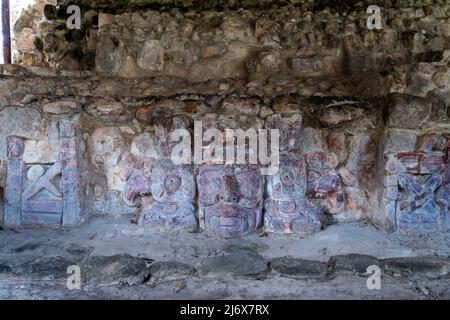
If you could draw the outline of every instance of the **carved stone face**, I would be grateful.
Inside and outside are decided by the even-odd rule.
[[[196,188],[195,179],[192,170],[189,166],[181,166],[175,165],[170,159],[164,159],[155,163],[151,171],[151,192],[155,201],[162,203],[175,203],[189,201],[193,201],[195,196]]]
[[[198,224],[195,215],[195,209],[193,203],[189,202],[171,203],[164,203],[154,202],[151,206],[144,208],[139,221],[139,225],[146,225],[150,226],[154,229],[162,231],[190,230],[194,230],[198,228]]]
[[[124,202],[127,206],[134,207],[139,206],[140,202],[140,197],[150,193],[151,192],[151,188],[149,179],[145,177],[140,173],[133,173],[130,177],[126,183],[122,197]]]
[[[258,169],[252,166],[223,166],[205,165],[200,168],[200,172],[197,179],[199,190],[199,199],[201,226],[208,231],[223,237],[234,237],[248,234],[256,230],[262,225],[263,179]]]
[[[142,225],[149,225],[154,228],[168,230],[187,229],[191,230],[197,228],[198,224],[195,215],[195,209],[193,203],[196,191],[195,179],[191,167],[175,165],[170,159],[162,159],[155,163],[151,171],[151,191],[154,201],[149,207],[143,209],[139,223]]]
[[[268,178],[267,188],[269,197],[274,200],[281,201],[288,201],[294,199],[302,198],[305,196],[307,185],[306,166],[303,159],[295,159],[292,158],[288,159],[284,159],[277,174]]]
[[[265,203],[265,229],[270,232],[279,233],[296,233],[304,235],[308,235],[320,231],[321,227],[318,208],[309,201],[305,196],[307,188],[306,166],[303,158],[299,157],[288,157],[283,159],[279,170],[276,175],[268,177],[268,181],[267,188],[268,198]]]
[[[319,217],[319,209],[311,202],[306,198],[303,199],[286,201],[279,201],[268,199],[265,204],[266,213],[265,218],[265,228],[268,232],[289,234],[294,233],[305,236],[313,234],[321,230],[321,223]]]
[[[334,214],[342,213],[345,208],[345,195],[341,178],[336,171],[338,160],[336,155],[322,152],[315,152],[305,155],[308,166],[308,187],[307,192],[316,198],[325,200],[323,202],[329,213]]]

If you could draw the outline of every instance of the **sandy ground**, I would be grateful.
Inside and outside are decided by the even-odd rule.
[[[307,275],[291,268],[283,274],[271,268],[272,259],[287,257],[293,261],[298,258],[326,263],[331,257],[350,254],[362,254],[382,259],[406,257],[440,257],[447,260],[450,255],[450,234],[439,234],[416,237],[382,233],[369,224],[361,223],[332,226],[320,233],[304,239],[293,236],[283,236],[255,234],[244,238],[227,240],[196,233],[159,234],[131,224],[128,217],[114,219],[99,217],[78,228],[67,230],[36,230],[0,231],[0,299],[213,299],[450,299],[450,275],[444,272],[438,276],[428,276],[422,267],[407,275],[401,273],[382,273],[381,290],[369,290],[366,284],[368,275],[357,272],[334,272],[324,275],[319,272]],[[81,274],[89,267],[89,273],[94,275],[82,280],[81,290],[69,290],[66,285],[68,275],[64,275],[66,265],[72,262],[77,265],[81,264]],[[127,254],[136,259],[138,266],[143,260],[148,268],[153,267],[152,271],[141,273],[128,270],[129,262],[120,258],[107,262],[93,262],[92,257],[108,257]],[[55,277],[49,270],[62,271]],[[154,269],[157,262],[162,264],[162,268]],[[58,262],[57,258],[62,256],[65,260]],[[235,271],[250,270],[240,274]]]

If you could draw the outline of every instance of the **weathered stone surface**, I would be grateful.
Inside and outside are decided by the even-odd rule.
[[[100,128],[93,132],[90,145],[91,151],[91,158],[94,166],[104,171],[108,180],[108,184],[111,189],[120,188],[122,183],[118,182],[115,178],[117,171],[117,165],[121,157],[125,150],[125,141],[119,129],[114,127],[108,127],[104,128]]]
[[[405,132],[389,131],[384,133],[383,139],[384,141],[384,154],[399,152],[411,152],[415,150],[416,146],[417,138],[414,133]]]
[[[167,262],[156,262],[151,265],[148,269],[150,280],[153,283],[161,281],[169,281],[185,279],[194,276],[196,272],[195,268],[187,264],[179,262],[173,261],[169,261]]]
[[[139,209],[123,207],[122,190],[132,206],[138,198],[143,198],[143,208],[153,206],[158,212],[173,211],[176,206],[168,202],[154,202],[147,191],[150,168],[162,157],[169,157],[174,145],[169,133],[180,128],[192,129],[194,120],[203,121],[203,128],[279,129],[281,134],[281,151],[307,157],[305,180],[306,194],[285,192],[286,197],[266,200],[266,211],[294,212],[319,210],[334,215],[337,222],[380,214],[376,219],[396,230],[416,231],[445,229],[449,222],[448,185],[448,165],[441,155],[447,154],[449,85],[447,38],[449,34],[448,5],[440,3],[404,10],[390,10],[391,3],[382,10],[388,18],[383,21],[383,32],[377,33],[359,26],[367,17],[362,4],[320,5],[315,2],[299,2],[257,10],[235,10],[239,6],[254,6],[253,2],[213,3],[209,0],[198,6],[212,8],[224,6],[227,10],[165,10],[171,7],[191,7],[191,2],[164,2],[164,10],[140,10],[123,13],[124,3],[108,2],[112,7],[98,18],[97,10],[86,10],[95,5],[84,2],[81,31],[64,30],[63,8],[45,7],[38,5],[26,11],[13,30],[21,42],[15,57],[22,65],[52,66],[58,69],[9,65],[0,66],[0,141],[10,135],[19,135],[27,139],[23,160],[29,165],[48,165],[61,159],[63,194],[70,194],[67,203],[74,207],[82,201],[89,208],[92,194],[101,211],[133,212]],[[7,206],[7,211],[20,209],[19,182],[30,168],[11,161],[10,187],[3,189],[15,206]],[[82,133],[70,127],[58,130],[58,120],[72,117],[74,113],[80,116]],[[226,214],[245,211],[260,212],[248,206],[248,199],[236,205],[227,205]],[[287,230],[288,219],[284,217],[277,228]],[[134,174],[142,176],[141,180],[125,185]],[[221,217],[224,222],[236,225],[236,220]],[[412,154],[397,160],[400,151]],[[0,173],[0,185],[6,180],[5,173]],[[423,153],[416,162],[413,154]],[[374,166],[375,155],[379,160],[378,167]],[[196,210],[188,204],[186,211]]]
[[[251,99],[243,99],[231,98],[227,98],[222,102],[221,108],[224,114],[233,114],[240,113],[238,114],[256,115],[259,113],[260,107],[258,101]]]
[[[302,5],[306,8],[312,10],[326,8],[343,12],[347,10],[353,10],[361,6],[364,7],[372,2],[368,1],[363,1],[356,3],[341,3],[317,1],[295,1],[283,0],[279,1],[269,0],[240,0],[229,2],[208,2],[197,4],[190,1],[162,0],[137,0],[127,4],[127,8],[131,10],[136,10],[150,4],[165,5],[169,8],[177,8],[181,10],[184,8],[194,8],[198,10],[224,9],[227,8],[244,8],[248,9],[265,8],[272,6],[275,2],[281,4],[290,4]],[[114,12],[120,12],[125,9],[122,1],[118,0],[93,0],[95,1],[83,0],[61,0],[61,5],[74,4],[89,6],[96,9],[108,9]],[[389,3],[392,8],[400,9],[401,8],[409,8],[410,3],[399,0],[389,1],[383,0],[379,2],[379,6],[384,6]],[[427,1],[420,0],[416,2],[417,6],[429,4]],[[424,16],[418,13],[416,13],[420,17]],[[422,12],[421,9],[416,12]]]
[[[0,110],[0,123],[2,124],[0,127],[0,141],[6,141],[7,137],[13,135],[31,139],[35,139],[39,136],[41,116],[37,110],[32,108],[10,107],[6,107]],[[0,159],[6,160],[6,143],[0,143]]]
[[[199,195],[199,211],[200,227],[205,230],[223,237],[233,237],[245,235],[255,231],[261,227],[263,223],[262,209],[263,203],[263,181],[259,169],[252,166],[229,166],[203,165],[200,170],[197,180]]]
[[[248,11],[244,12],[228,10],[224,13],[216,11],[191,13],[147,11],[126,13],[105,20],[100,27],[97,45],[97,70],[115,75],[138,77],[160,73],[170,76],[178,76],[196,82],[229,78],[247,78],[251,81],[263,81],[282,72],[300,76],[333,76],[342,74],[348,64],[348,68],[352,74],[357,74],[381,71],[388,67],[394,61],[400,65],[407,63],[408,59],[401,53],[410,48],[408,44],[401,41],[392,41],[402,33],[395,23],[387,20],[383,37],[375,37],[367,30],[362,36],[366,41],[364,47],[353,21],[367,17],[359,10],[337,18],[329,10],[317,10],[313,16],[301,8],[283,6],[262,14],[258,11]],[[416,32],[420,32],[420,23],[405,10],[396,13]],[[309,28],[316,30],[313,37],[306,32],[299,17],[306,17]],[[419,43],[416,49],[422,52],[431,49],[429,44]],[[302,91],[304,95],[309,91],[310,95],[315,94],[314,86],[305,86]],[[438,24],[437,37],[444,37],[445,28]],[[420,91],[410,85],[404,85],[408,91],[421,95]],[[337,86],[329,89],[344,95],[346,91]],[[423,85],[424,90],[431,91],[436,85]],[[347,57],[342,54],[341,43],[345,46]],[[438,75],[435,82],[440,84]],[[427,78],[425,84],[432,83]],[[134,32],[129,31],[130,24]],[[254,21],[254,27],[249,21]]]
[[[139,221],[139,225],[147,226],[155,230],[170,232],[179,230],[194,231],[197,229],[198,225],[195,215],[195,208],[193,204],[189,202],[171,203],[161,203],[154,201],[152,205],[143,209]]]
[[[182,101],[174,99],[162,99],[157,101],[152,102],[150,105],[139,108],[136,112],[136,118],[140,121],[147,123],[152,123],[154,120],[154,118],[163,117],[168,117],[182,114],[188,111],[187,108],[186,103]]]
[[[121,255],[107,256],[92,256],[85,260],[81,266],[83,271],[82,276],[89,281],[106,280],[111,281],[123,278],[134,277],[142,277],[143,281],[143,275],[147,268],[146,262],[142,259],[125,254],[119,254]]]
[[[363,116],[365,111],[363,108],[360,108],[349,105],[342,105],[337,107],[331,107],[323,109],[318,112],[318,119],[321,124],[325,126],[337,126],[348,122],[353,121]]]
[[[139,135],[135,136],[131,144],[130,150],[131,154],[137,157],[146,159],[153,158],[158,159],[158,152],[154,135],[148,132],[146,132]]]
[[[330,151],[337,155],[338,159],[339,159],[339,163],[343,163],[346,159],[348,155],[348,152],[346,144],[346,136],[344,133],[340,132],[332,132],[328,135],[327,140],[327,144]]]
[[[33,34],[33,29],[29,28],[23,28],[20,33],[17,35],[18,37],[16,41],[18,45],[17,46],[17,50],[24,52],[33,52],[35,47],[34,43],[35,39],[34,32]]]
[[[229,254],[246,253],[261,253],[270,248],[269,247],[268,245],[258,241],[245,241],[244,242],[242,238],[237,238],[233,239],[227,239],[226,243],[224,244],[223,251]]]
[[[141,68],[148,71],[162,71],[164,68],[164,53],[165,55],[164,49],[158,40],[147,40],[144,44],[138,56],[137,65]]]
[[[295,151],[304,153],[305,152],[303,148],[306,144],[306,140],[310,137],[306,131],[311,128],[306,128],[302,131],[302,126],[303,120],[302,115],[297,113],[292,115],[283,117],[283,116],[279,114],[275,114],[268,117],[266,123],[266,127],[269,129],[275,129],[279,130],[280,135],[280,139],[279,143],[281,152],[295,152]],[[311,143],[312,146],[315,143]],[[313,139],[317,137],[313,137]]]
[[[372,140],[371,136],[364,134],[354,136],[350,139],[350,149],[347,162],[345,169],[355,177],[362,181],[366,175],[367,178],[367,173],[371,174],[370,173],[375,163],[376,154],[375,145]],[[355,186],[361,181],[356,181],[349,186]]]
[[[203,260],[198,268],[199,272],[204,275],[229,274],[239,278],[263,278],[269,273],[269,269],[267,263],[260,255],[254,254],[243,253],[241,254],[236,254],[212,257]]]
[[[59,161],[60,155],[60,143],[59,139],[57,140],[43,140],[39,141],[33,140],[26,140],[25,144],[25,148],[23,158],[25,162],[30,163],[50,163],[54,162]]]
[[[175,130],[180,129],[187,129],[191,128],[191,119],[185,116],[178,117],[157,117],[153,119],[154,128],[157,141],[158,154],[162,157],[171,157],[172,155],[173,148],[179,144],[179,141],[172,141],[171,135]]]
[[[380,261],[376,258],[371,256],[356,254],[347,255],[335,256],[330,259],[329,264],[333,272],[339,273],[344,272],[349,272],[356,273],[362,275],[366,275],[368,267],[373,266],[377,266],[381,267]]]
[[[307,127],[300,130],[298,142],[298,148],[302,153],[306,154],[325,150],[326,147],[322,136],[322,132],[316,128]]]
[[[342,212],[345,207],[345,195],[343,191],[343,187],[341,178],[334,170],[338,164],[338,157],[334,154],[329,154],[322,152],[309,153],[305,156],[308,167],[308,184],[307,193],[318,199],[324,199],[323,203],[330,214],[337,214]]]
[[[299,278],[324,277],[328,272],[328,267],[327,263],[317,261],[313,261],[301,259],[296,259],[288,257],[282,257],[280,258],[272,259],[270,265],[273,270],[282,276],[286,277]]]
[[[97,71],[102,72],[113,74],[119,73],[124,63],[126,56],[126,52],[123,43],[114,38],[104,38],[98,45],[98,49],[96,53],[96,63],[95,63]]]
[[[58,256],[56,257],[44,257],[29,261],[12,268],[12,273],[19,275],[26,275],[30,277],[46,278],[55,279],[67,279],[67,268],[72,265],[76,265],[77,261],[72,260],[65,257]]]
[[[107,192],[103,195],[98,196],[95,201],[95,212],[99,214],[109,215],[115,217],[126,215],[131,215],[136,213],[135,204],[125,203],[119,191],[115,190],[112,190]]]
[[[431,105],[426,99],[422,99],[413,97],[403,96],[395,96],[392,107],[390,109],[389,119],[388,124],[393,127],[403,128],[410,129],[418,129],[422,127],[425,122],[429,119],[431,112]]]
[[[7,274],[12,272],[12,268],[11,267],[7,265],[2,262],[0,262],[0,274]]]
[[[27,173],[27,177],[30,182],[34,182],[38,180],[39,178],[43,176],[46,170],[40,165],[34,165],[29,169]]]
[[[381,262],[385,272],[397,274],[404,276],[419,276],[424,275],[431,278],[437,278],[444,277],[449,274],[450,268],[449,261],[443,258],[433,257],[412,257],[410,258],[394,258],[382,260]]]
[[[418,148],[417,148],[419,152],[431,153],[432,152],[444,152],[447,145],[447,141],[446,140],[443,136],[436,134],[429,134],[422,136],[418,144]]]
[[[101,99],[96,99],[95,102],[87,106],[86,109],[87,113],[94,117],[97,120],[101,121],[105,123],[115,123],[113,124],[124,123],[130,120],[132,116],[131,113],[123,103],[119,101],[115,101],[114,99],[107,99],[103,98]]]
[[[81,107],[81,106],[80,102],[67,100],[68,101],[59,101],[47,103],[43,105],[43,111],[47,113],[58,115],[66,114],[68,113],[80,111]]]
[[[25,149],[25,142],[23,138],[22,137],[14,136],[9,136],[7,139],[7,155],[9,160],[22,160]]]
[[[265,218],[264,216],[265,230],[270,232],[281,233],[294,233],[302,235],[310,235],[321,230],[321,225],[319,217],[320,210],[306,198],[307,181],[306,170],[306,164],[301,156],[292,156],[289,158],[284,158],[276,175],[268,177],[267,186],[267,190],[269,198],[265,201]]]
[[[292,114],[296,114],[304,112],[303,107],[302,109],[301,101],[287,97],[276,97],[272,103],[272,107],[275,112],[278,113],[285,115]]]
[[[324,62],[322,57],[312,57],[310,58],[292,58],[289,63],[291,68],[294,72],[305,73],[317,73],[321,71],[322,71]]]
[[[92,180],[82,177],[82,174],[90,171],[83,163],[83,155],[85,146],[81,141],[81,127],[80,118],[77,116],[71,119],[64,119],[59,121],[60,133],[60,158],[62,167],[61,170],[61,189],[63,196],[63,213],[62,226],[71,227],[78,225],[85,221],[91,209],[91,198],[90,193],[93,192]]]

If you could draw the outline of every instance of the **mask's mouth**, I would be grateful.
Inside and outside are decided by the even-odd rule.
[[[244,208],[238,205],[229,205],[224,204],[208,208],[204,215],[210,230],[219,235],[225,237],[231,237],[244,235],[251,231],[255,223],[254,210]]]

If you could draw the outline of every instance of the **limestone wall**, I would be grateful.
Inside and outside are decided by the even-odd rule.
[[[4,65],[0,85],[2,89],[0,116],[2,120],[1,140],[12,134],[23,136],[29,139],[25,147],[25,158],[35,162],[48,162],[58,155],[58,121],[79,115],[82,121],[84,158],[87,164],[84,176],[90,189],[85,191],[96,197],[96,213],[117,215],[134,212],[122,202],[122,192],[133,171],[145,172],[151,169],[153,163],[162,156],[161,146],[164,141],[155,132],[161,118],[182,119],[192,128],[192,120],[199,120],[220,128],[268,128],[279,116],[298,130],[295,143],[306,161],[309,170],[316,172],[318,158],[321,167],[328,168],[318,174],[334,173],[339,177],[339,188],[344,196],[340,204],[316,192],[312,176],[308,197],[336,221],[345,222],[368,218],[383,226],[389,227],[389,207],[383,199],[385,190],[378,178],[385,175],[383,169],[377,169],[377,161],[398,152],[435,151],[435,147],[421,147],[433,133],[439,134],[439,151],[446,152],[449,123],[446,103],[438,99],[413,98],[402,95],[384,98],[376,97],[303,97],[297,94],[286,94],[256,97],[239,91],[214,94],[219,89],[210,84],[203,87],[190,86],[185,82],[176,82],[170,89],[157,87],[158,80],[114,80],[84,73],[70,73],[62,75],[47,69],[27,69]],[[6,159],[6,151],[3,147],[0,154],[3,164]]]
[[[0,66],[0,142],[12,134],[26,138],[24,157],[31,162],[48,163],[57,159],[59,152],[58,124],[60,120],[78,117],[82,128],[82,179],[88,203],[86,209],[93,213],[117,215],[136,212],[155,201],[147,192],[138,192],[142,207],[129,208],[122,196],[137,174],[148,178],[154,164],[165,155],[168,131],[180,125],[192,130],[194,121],[202,121],[205,127],[228,128],[277,128],[282,130],[282,141],[295,146],[297,159],[305,162],[306,198],[320,210],[322,225],[368,219],[386,229],[407,232],[440,231],[449,229],[449,170],[448,155],[450,128],[448,108],[450,101],[450,36],[449,5],[444,3],[408,6],[399,4],[383,10],[383,30],[369,31],[365,26],[367,15],[364,7],[355,6],[345,9],[301,4],[268,8],[210,10],[196,11],[173,6],[157,10],[142,10],[127,12],[120,10],[98,13],[98,9],[104,10],[101,1],[85,9],[82,31],[61,29],[64,14],[48,5],[44,15],[36,18],[39,23],[27,25],[25,17],[14,29],[19,40],[26,28],[31,28],[34,39],[28,51],[19,49],[17,61],[27,66]],[[0,143],[0,186],[5,186],[6,146]],[[194,166],[194,175],[198,174],[198,166]]]

